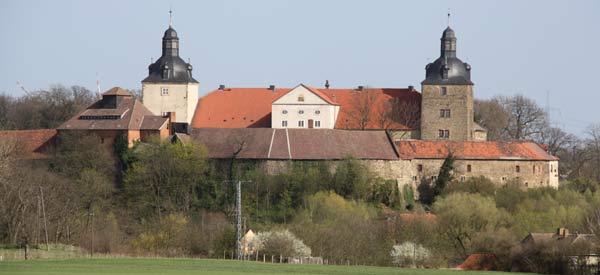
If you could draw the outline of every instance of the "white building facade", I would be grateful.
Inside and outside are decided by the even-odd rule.
[[[339,112],[340,106],[336,104],[324,94],[313,88],[300,84],[276,100],[272,103],[271,122],[272,128],[315,128],[334,129]]]

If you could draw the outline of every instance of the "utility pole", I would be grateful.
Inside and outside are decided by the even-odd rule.
[[[242,232],[242,225],[241,223],[242,219],[241,214],[242,216],[241,207],[241,181],[238,181],[236,187],[236,250],[236,254],[237,260],[241,260],[242,256],[241,250],[242,250],[241,246]]]
[[[241,244],[243,236],[242,222],[241,191],[241,183],[249,183],[252,181],[246,181],[238,180],[236,184],[236,223],[235,228],[236,232],[235,237],[236,238],[235,243],[235,251],[237,261],[242,259],[242,246]]]

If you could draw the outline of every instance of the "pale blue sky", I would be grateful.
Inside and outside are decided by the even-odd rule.
[[[173,25],[180,37],[181,55],[186,61],[189,57],[194,67],[194,76],[200,83],[201,96],[221,84],[240,87],[265,87],[271,84],[290,87],[303,83],[319,87],[329,78],[332,87],[353,87],[360,85],[379,87],[403,87],[414,85],[419,89],[425,73],[424,66],[439,56],[439,39],[446,24],[446,14],[449,8],[452,14],[451,23],[458,37],[458,57],[471,64],[476,98],[488,98],[497,94],[509,95],[521,92],[546,107],[549,92],[552,122],[570,132],[581,134],[589,123],[600,122],[600,87],[595,81],[600,79],[600,1],[306,1],[166,1],[63,1],[1,0],[0,5],[0,33],[2,40],[0,47],[0,91],[15,95],[22,94],[15,81],[21,81],[29,90],[44,88],[52,84],[82,85],[94,90],[97,72],[103,90],[116,86],[139,90],[151,58],[159,58],[161,50],[161,37],[168,24],[168,10],[171,3],[174,11]]]

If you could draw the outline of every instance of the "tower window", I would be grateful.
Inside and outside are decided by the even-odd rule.
[[[167,96],[169,95],[169,91],[167,87],[161,87],[161,95],[163,96]]]
[[[449,138],[449,130],[444,129],[440,129],[439,132],[439,137],[442,138]]]
[[[440,109],[440,117],[443,118],[447,118],[451,117],[451,110],[449,109]]]
[[[287,127],[288,126],[288,122],[285,120],[283,120],[282,123],[282,127]]]
[[[298,121],[298,127],[304,127],[304,122],[305,121],[302,120]]]
[[[441,87],[440,94],[440,95],[445,96],[447,95],[447,87]]]
[[[299,95],[298,98],[298,102],[304,102],[304,96],[303,95]]]

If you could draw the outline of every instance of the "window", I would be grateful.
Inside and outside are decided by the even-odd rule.
[[[449,138],[449,130],[440,129],[439,132],[439,137],[442,138]]]
[[[417,165],[417,168],[418,172],[422,172],[423,170],[423,166],[424,165],[421,164]]]
[[[286,110],[282,110],[282,114],[286,114],[289,112]]]
[[[162,116],[164,117],[168,117],[169,113],[170,112],[162,112]]]
[[[467,172],[471,172],[472,170],[472,168],[470,164],[468,164],[467,167]]]
[[[287,127],[288,125],[288,124],[287,120],[283,120],[282,123],[282,127]]]
[[[451,117],[451,113],[450,109],[440,109],[440,117],[444,118],[448,118]]]
[[[320,110],[316,110],[315,113],[316,115],[320,114]]]
[[[464,176],[460,176],[460,181],[463,182],[464,182],[466,177]]]
[[[315,128],[320,127],[321,127],[320,121],[314,121],[314,126]]]
[[[161,87],[161,95],[164,96],[168,96],[169,94],[168,88],[164,87]]]
[[[515,170],[517,173],[520,173],[520,166],[518,165],[516,165]]]
[[[303,110],[299,110],[298,113],[299,114],[304,114],[304,111]]]
[[[298,98],[298,102],[304,102],[304,96],[303,95],[299,95]]]
[[[445,96],[447,95],[447,87],[441,87],[440,94],[440,95]]]
[[[414,176],[412,177],[414,181],[417,181],[417,176]]]
[[[436,179],[437,181],[437,176],[431,176],[431,180],[435,181]]]
[[[503,177],[501,178],[502,182],[505,182],[507,179],[507,177]]]
[[[298,127],[304,127],[304,122],[305,121],[302,120],[298,121]]]

